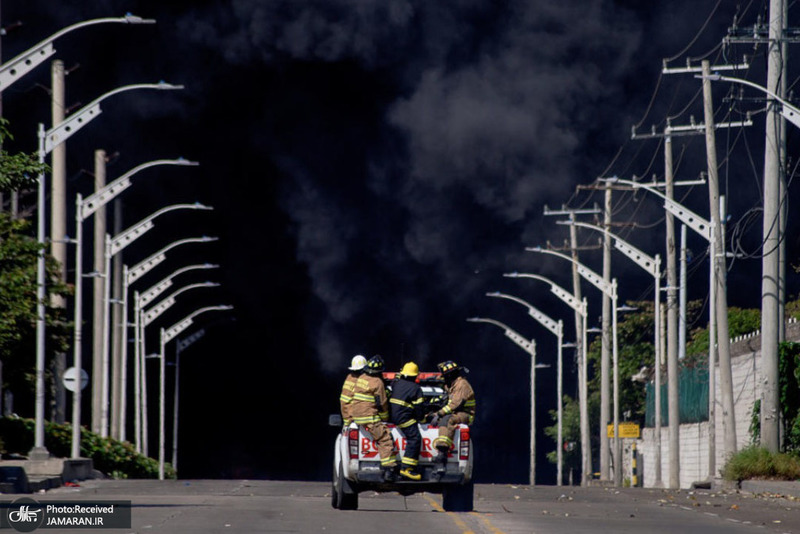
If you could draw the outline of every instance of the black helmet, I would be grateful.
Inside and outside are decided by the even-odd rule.
[[[384,369],[385,364],[383,359],[380,355],[376,355],[368,360],[367,364],[366,369],[369,374],[377,374],[381,373]]]
[[[437,366],[443,377],[456,376],[458,375],[458,372],[461,368],[454,362],[450,360],[438,364]]]

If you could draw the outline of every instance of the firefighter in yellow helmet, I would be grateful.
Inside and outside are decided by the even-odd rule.
[[[388,401],[382,377],[384,362],[381,356],[376,355],[369,359],[364,373],[356,381],[350,408],[350,414],[355,423],[364,427],[373,437],[376,441],[384,480],[390,482],[397,480],[395,471],[397,466],[393,440],[390,431],[384,423],[389,420],[389,412]]]
[[[406,438],[406,445],[404,454],[401,461],[400,475],[411,480],[421,480],[421,475],[418,470],[419,457],[422,441],[418,421],[423,415],[421,411],[424,400],[421,388],[416,382],[419,371],[417,364],[413,362],[407,362],[403,367],[398,376],[393,382],[390,403],[390,419]]]
[[[366,358],[361,355],[357,355],[352,358],[348,374],[344,382],[340,396],[340,408],[344,426],[349,426],[352,421],[350,414],[350,409],[357,380],[362,373],[367,364]]]
[[[460,366],[452,361],[444,361],[437,366],[442,375],[445,382],[445,390],[448,395],[448,401],[446,405],[436,412],[429,414],[431,426],[438,426],[438,436],[434,439],[433,444],[438,451],[434,461],[435,466],[434,475],[440,477],[446,472],[446,465],[448,454],[454,445],[453,440],[456,428],[459,424],[473,424],[476,408],[476,402],[473,388],[463,375],[469,373],[468,369]]]

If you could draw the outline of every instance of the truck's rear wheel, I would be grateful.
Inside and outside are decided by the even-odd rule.
[[[443,488],[442,495],[442,506],[445,511],[458,512],[469,512],[473,510],[474,483],[470,482],[462,485],[448,485]]]
[[[332,504],[333,508],[341,510],[357,510],[358,506],[358,494],[351,485],[349,481],[344,478],[341,464],[338,471],[339,472],[334,474],[332,493]]]

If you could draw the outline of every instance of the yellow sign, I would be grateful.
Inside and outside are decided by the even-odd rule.
[[[630,422],[624,422],[618,424],[619,428],[620,438],[640,438],[640,428],[639,424]],[[607,438],[614,438],[614,424],[609,424],[607,428]]]

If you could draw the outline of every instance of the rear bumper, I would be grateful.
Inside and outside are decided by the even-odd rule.
[[[389,486],[393,489],[399,486],[410,486],[421,485],[425,486],[451,484],[461,484],[465,482],[465,474],[453,471],[449,471],[443,475],[440,479],[434,481],[433,474],[433,467],[422,467],[418,470],[422,473],[422,478],[418,481],[408,480],[398,474],[396,482],[386,484],[383,480],[383,474],[380,469],[374,470],[362,470],[356,473],[354,482],[358,484],[367,484],[371,485],[375,484]]]

